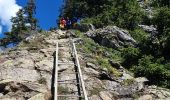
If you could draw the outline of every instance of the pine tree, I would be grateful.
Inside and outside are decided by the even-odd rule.
[[[34,30],[36,30],[37,26],[37,20],[34,16],[35,12],[36,13],[35,9],[36,10],[35,0],[29,0],[29,3],[28,1],[27,6],[22,9],[21,9],[16,13],[16,17],[13,17],[11,18],[12,26],[11,32],[8,32],[4,33],[6,36],[6,38],[0,40],[0,45],[5,46],[11,43],[17,43],[24,39],[26,36],[28,32],[27,31],[31,30],[29,29]]]
[[[25,13],[23,9],[21,9],[17,12],[16,17],[12,17],[11,22],[13,23],[12,26],[11,34],[7,34],[9,38],[13,40],[14,41],[19,41],[21,37],[20,37],[22,34],[22,32],[27,30],[27,26],[26,28],[24,13]]]
[[[35,13],[36,15],[36,7],[35,0],[29,0],[26,7],[25,8],[25,12],[27,16],[27,20],[26,18],[28,24],[30,24],[32,30],[35,30],[37,27],[37,20],[34,16]]]

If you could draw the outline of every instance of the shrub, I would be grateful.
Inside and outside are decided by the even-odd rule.
[[[138,48],[128,47],[129,48],[124,48],[122,51],[122,56],[124,60],[123,61],[123,65],[127,68],[129,69],[130,67],[137,64],[138,62],[138,60],[140,57],[141,56],[140,51]]]
[[[143,30],[139,28],[136,29],[132,31],[130,31],[130,33],[135,40],[139,43],[140,43],[144,40],[146,40],[149,35],[148,33],[147,33]]]
[[[144,55],[139,61],[139,63],[137,67],[136,65],[133,69],[134,72],[136,76],[140,76],[140,77],[144,76],[148,78],[150,83],[153,84],[154,84],[165,87],[169,87],[170,85],[168,82],[170,81],[170,77],[169,79],[170,74],[170,70],[167,70],[165,66],[166,65],[161,64],[157,62],[159,60],[155,60],[153,56],[149,55],[149,56]]]

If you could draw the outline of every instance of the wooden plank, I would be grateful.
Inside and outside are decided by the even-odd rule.
[[[76,65],[73,63],[57,63],[60,65]]]
[[[81,83],[83,89],[84,97],[85,100],[89,100],[88,99],[85,87],[83,78],[80,66],[78,57],[76,47],[74,41],[73,44],[73,48],[76,62],[78,69],[79,74]]]
[[[78,79],[72,79],[70,80],[58,80],[58,82],[65,81],[74,81]]]
[[[81,97],[83,96],[75,95],[56,95],[59,97]]]
[[[65,74],[63,75],[67,74],[65,75],[70,74],[80,74],[77,72],[58,72],[58,74]]]

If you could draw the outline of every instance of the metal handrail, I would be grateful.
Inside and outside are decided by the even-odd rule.
[[[58,95],[57,97],[58,93],[58,41],[56,44],[56,53],[55,64],[56,64],[55,68],[55,72],[54,85],[54,100],[58,100]]]
[[[75,57],[75,62],[77,65],[79,74],[82,87],[84,95],[85,98],[83,99],[87,100],[88,100],[88,99],[85,87],[84,81],[82,76],[82,72],[80,66],[80,64],[78,58],[76,47],[74,41],[73,42],[73,54]]]

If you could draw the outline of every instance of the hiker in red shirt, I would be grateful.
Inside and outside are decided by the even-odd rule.
[[[66,25],[66,20],[63,18],[61,18],[60,23],[60,29],[65,29]]]

